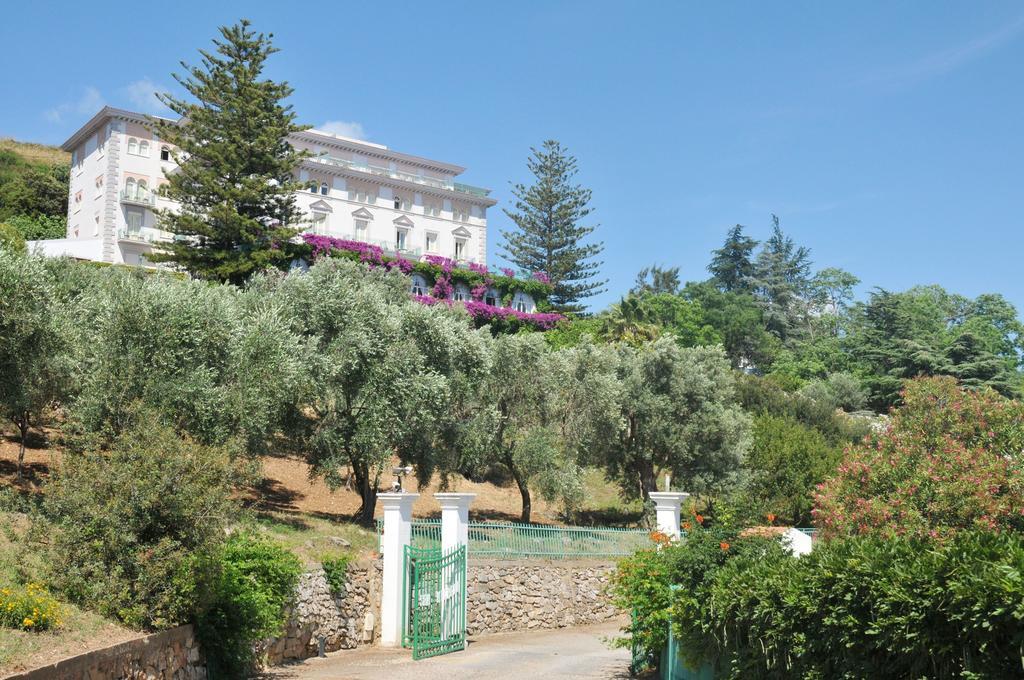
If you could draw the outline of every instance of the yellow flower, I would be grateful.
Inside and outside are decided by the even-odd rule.
[[[27,617],[22,622],[24,627],[29,628],[33,626],[35,622],[31,619]]]

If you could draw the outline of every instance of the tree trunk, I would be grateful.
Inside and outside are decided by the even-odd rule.
[[[361,504],[357,512],[357,517],[359,521],[365,524],[372,524],[376,500],[377,490],[372,482],[368,467],[363,465],[358,464],[350,458],[352,474],[359,492],[361,500]]]
[[[531,496],[529,488],[526,479],[516,470],[514,466],[510,466],[512,471],[513,476],[516,482],[521,495],[522,501],[521,522],[526,523],[530,522],[532,509]]]
[[[28,413],[22,413],[15,421],[19,429],[20,437],[20,442],[17,466],[17,480],[22,482],[23,474],[23,464],[29,425],[29,418]]]
[[[638,464],[638,473],[642,494],[642,500],[647,501],[650,497],[650,493],[657,490],[657,480],[653,462],[648,460],[641,460]]]

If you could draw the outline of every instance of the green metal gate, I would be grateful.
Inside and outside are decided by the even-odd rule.
[[[443,554],[439,548],[422,549],[409,546],[404,548],[403,611],[403,646],[413,648],[413,659],[421,659],[466,649],[466,546],[462,545]]]

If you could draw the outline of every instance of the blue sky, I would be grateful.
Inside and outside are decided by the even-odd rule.
[[[862,278],[862,292],[876,286],[899,290],[918,283],[938,283],[965,295],[999,291],[1024,310],[1024,277],[1020,276],[1024,236],[1024,133],[1024,6],[1013,2],[708,3],[608,2],[442,2],[235,3],[186,1],[155,3],[3,3],[0,136],[58,144],[105,103],[159,113],[151,92],[169,88],[180,59],[194,63],[220,25],[248,16],[257,28],[273,33],[282,52],[272,58],[268,74],[294,85],[293,104],[303,122],[348,131],[399,150],[465,165],[464,181],[492,188],[501,208],[510,202],[509,182],[528,180],[524,164],[530,146],[552,137],[564,143],[580,160],[579,180],[591,189],[610,291],[591,301],[596,310],[619,298],[640,268],[652,263],[679,266],[685,279],[703,279],[709,256],[732,224],[742,223],[756,239],[767,235],[773,211],[796,241],[811,248],[816,267],[839,266]],[[511,223],[497,208],[490,213],[492,264],[497,264],[498,231]]]

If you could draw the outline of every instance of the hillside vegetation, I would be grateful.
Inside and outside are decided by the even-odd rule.
[[[65,236],[69,189],[69,155],[57,147],[0,138],[0,241],[11,242],[14,232],[24,240],[59,238]]]

